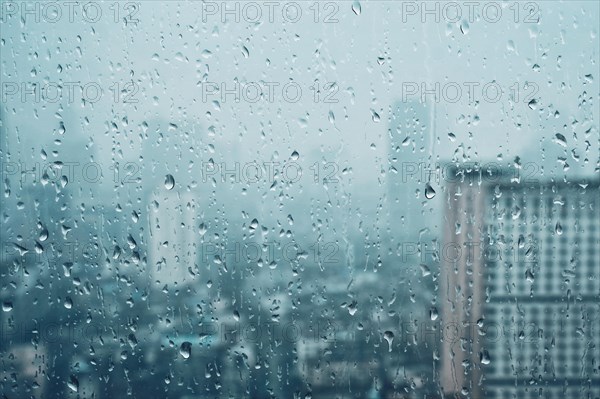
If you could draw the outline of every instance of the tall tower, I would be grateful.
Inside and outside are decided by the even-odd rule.
[[[597,372],[600,358],[600,282],[597,277],[600,266],[600,194],[598,181],[572,180],[568,182],[541,181],[517,185],[506,183],[494,185],[495,195],[488,197],[485,218],[489,230],[497,240],[488,242],[489,258],[484,269],[486,296],[483,308],[487,333],[483,346],[488,350],[489,364],[483,367],[485,398],[499,398],[508,395],[515,397],[544,397],[579,398],[600,396],[600,377]]]
[[[389,217],[387,226],[391,244],[393,248],[398,242],[408,239],[413,241],[423,227],[423,217],[421,217],[422,202],[425,200],[424,191],[428,176],[427,172],[431,166],[429,156],[429,148],[434,131],[434,125],[433,108],[426,103],[415,101],[397,102],[393,105],[388,132],[389,137],[387,181],[386,195]]]
[[[600,229],[598,181],[582,181],[560,182],[549,181],[513,182],[507,170],[488,171],[472,167],[447,167],[443,244],[439,283],[439,302],[441,309],[441,363],[439,380],[445,395],[449,397],[493,398],[510,397],[597,397],[600,380],[594,367],[600,354],[600,332],[598,328],[600,284],[596,278],[600,264]]]
[[[150,261],[149,265],[152,285],[160,289],[166,285],[170,287],[188,284],[192,281],[199,257],[198,244],[198,216],[200,207],[195,196],[190,192],[170,191],[158,189],[152,196],[149,212],[149,257]]]
[[[170,123],[159,120],[151,120],[144,124],[144,142],[140,155],[141,196],[145,202],[147,217],[147,230],[144,234],[148,244],[148,274],[153,288],[162,289],[166,284],[170,289],[191,283],[198,264],[200,235],[198,233],[199,217],[207,196],[200,192],[195,183],[199,178],[197,172],[200,167],[198,158],[192,149],[198,147],[194,131],[184,123]]]
[[[481,342],[476,329],[482,317],[483,296],[484,292],[483,280],[484,260],[481,245],[485,238],[485,208],[489,187],[480,184],[478,171],[460,171],[454,168],[447,168],[448,172],[443,212],[444,217],[442,239],[440,251],[441,256],[438,303],[441,309],[441,363],[439,381],[445,395],[458,395],[462,392],[468,392],[471,398],[482,398],[480,385],[481,371],[479,361]]]

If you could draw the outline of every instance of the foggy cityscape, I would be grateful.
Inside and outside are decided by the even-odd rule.
[[[600,398],[600,143],[598,2],[461,2],[365,1],[301,2],[201,1],[0,2],[0,152],[2,161],[0,302],[0,391],[5,398],[363,398],[368,399],[431,398]]]

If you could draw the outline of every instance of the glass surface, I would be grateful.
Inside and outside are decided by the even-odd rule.
[[[2,189],[0,197],[0,391],[5,398],[362,398],[369,399],[497,398],[600,399],[600,87],[599,1],[108,1],[0,1],[0,142]]]

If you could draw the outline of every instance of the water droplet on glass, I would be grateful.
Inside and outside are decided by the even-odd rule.
[[[4,312],[8,312],[12,311],[13,307],[13,306],[12,302],[8,301],[4,301],[2,305],[2,309]]]
[[[258,221],[257,219],[253,219],[251,222],[250,226],[249,226],[251,231],[255,231],[257,229],[258,225]]]
[[[480,352],[480,362],[485,365],[491,364],[490,363],[491,361],[490,356],[487,350],[484,350]]]
[[[291,155],[292,160],[294,160],[294,161],[299,159],[299,153],[297,151],[293,151],[293,153]]]
[[[77,378],[75,376],[71,375],[69,378],[69,380],[67,383],[68,387],[74,392],[78,392],[79,388],[79,382]]]
[[[527,269],[525,274],[527,282],[532,283],[534,282],[534,276],[531,270],[529,269]]]
[[[192,345],[190,342],[186,341],[181,344],[179,352],[181,356],[185,359],[186,359],[190,358]]]
[[[517,206],[512,212],[512,219],[515,220],[519,219],[519,218],[521,214],[521,208]]]
[[[136,336],[132,333],[133,334],[129,334],[128,339],[127,338],[128,343],[132,349],[136,347],[138,343]]]
[[[34,248],[36,253],[38,254],[42,254],[44,251],[44,249],[42,245],[38,242],[36,242]]]
[[[394,337],[394,336],[393,332],[389,331],[390,330],[384,332],[384,339],[387,341],[388,345],[389,352],[393,351],[392,350],[392,344]]]
[[[43,228],[40,233],[38,237],[38,240],[42,242],[46,241],[48,237],[49,234],[47,229],[45,228]]]
[[[353,301],[348,307],[349,314],[353,316],[355,315],[358,309],[357,306],[357,302],[355,301]]]
[[[378,123],[380,120],[380,115],[378,113],[371,109],[372,118],[373,122]]]
[[[555,136],[555,142],[563,147],[567,147],[567,141],[564,135],[560,134],[561,133],[556,133]]]
[[[532,99],[532,100],[528,102],[528,105],[530,109],[535,110],[537,107],[537,101],[534,99]]]
[[[175,185],[175,181],[174,177],[170,174],[167,174],[165,180],[164,185],[167,190],[171,190],[173,189]]]
[[[202,236],[206,234],[207,230],[207,229],[204,223],[201,223],[199,226],[199,234]]]
[[[436,307],[432,307],[430,310],[430,318],[433,322],[434,321],[438,318],[438,311]]]
[[[425,196],[427,199],[431,199],[435,197],[436,193],[429,183],[427,183],[425,189]]]
[[[361,9],[361,5],[358,1],[354,1],[351,6],[352,10],[355,14],[356,15],[360,15],[362,10]]]
[[[71,298],[67,296],[64,302],[64,307],[67,309],[71,309],[73,305],[73,302]]]
[[[112,258],[116,260],[117,259],[120,257],[121,253],[122,252],[120,247],[117,245],[116,245],[113,250],[113,253]]]
[[[555,231],[557,235],[562,235],[563,231],[563,229],[560,223],[561,222],[557,222],[555,227]]]

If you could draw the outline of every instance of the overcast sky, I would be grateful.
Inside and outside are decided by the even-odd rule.
[[[93,142],[93,157],[105,163],[117,158],[136,159],[141,152],[140,125],[143,121],[159,120],[201,128],[197,150],[200,157],[209,158],[211,149],[226,158],[228,154],[238,160],[270,160],[275,153],[286,158],[296,149],[301,155],[320,152],[325,159],[353,167],[354,182],[372,183],[389,151],[390,106],[401,100],[418,101],[421,87],[434,88],[436,83],[452,97],[457,84],[463,90],[458,102],[427,95],[432,112],[424,157],[446,162],[456,155],[479,162],[495,161],[500,153],[506,163],[518,157],[540,161],[544,152],[546,168],[558,168],[548,175],[561,178],[563,168],[555,159],[566,154],[573,175],[591,175],[598,164],[598,53],[598,2],[535,2],[539,10],[523,10],[516,16],[513,3],[503,3],[498,23],[478,13],[471,19],[464,4],[460,22],[434,21],[432,16],[412,12],[391,1],[362,2],[358,16],[351,2],[338,2],[336,7],[320,9],[317,23],[308,3],[303,3],[303,15],[297,23],[287,22],[277,7],[272,24],[265,14],[260,23],[249,23],[241,10],[240,22],[221,23],[221,14],[203,13],[200,3],[141,1],[136,23],[113,22],[109,3],[102,3],[104,15],[100,21],[92,24],[76,17],[72,24],[64,18],[56,23],[28,21],[23,25],[17,18],[9,18],[2,28],[2,82],[61,81],[97,82],[103,89],[103,98],[92,105],[7,100],[7,125],[40,132],[23,138],[24,148],[54,141],[58,124],[56,111],[74,128],[62,137],[64,143]],[[275,83],[274,101],[235,102],[230,94],[223,102],[218,94],[203,96],[203,82],[235,89],[236,81],[244,84],[262,81]],[[313,101],[315,79],[321,85],[335,81],[340,90],[332,96],[337,102]],[[114,103],[112,88],[128,89],[124,85],[135,82],[137,104]],[[281,87],[291,80],[304,90],[299,102],[284,101]],[[481,88],[489,83],[504,90],[498,102],[486,101]],[[108,130],[107,123],[122,121],[126,115],[128,125],[120,124],[118,133]],[[473,85],[478,104],[468,100],[468,84]],[[567,138],[567,148],[555,143],[556,132]],[[535,104],[529,105],[525,99],[535,90]],[[409,95],[408,88],[419,87],[419,94]],[[520,96],[518,103],[508,100],[516,92]],[[322,22],[329,15],[338,20],[332,23]],[[531,12],[538,23],[526,20]]]

